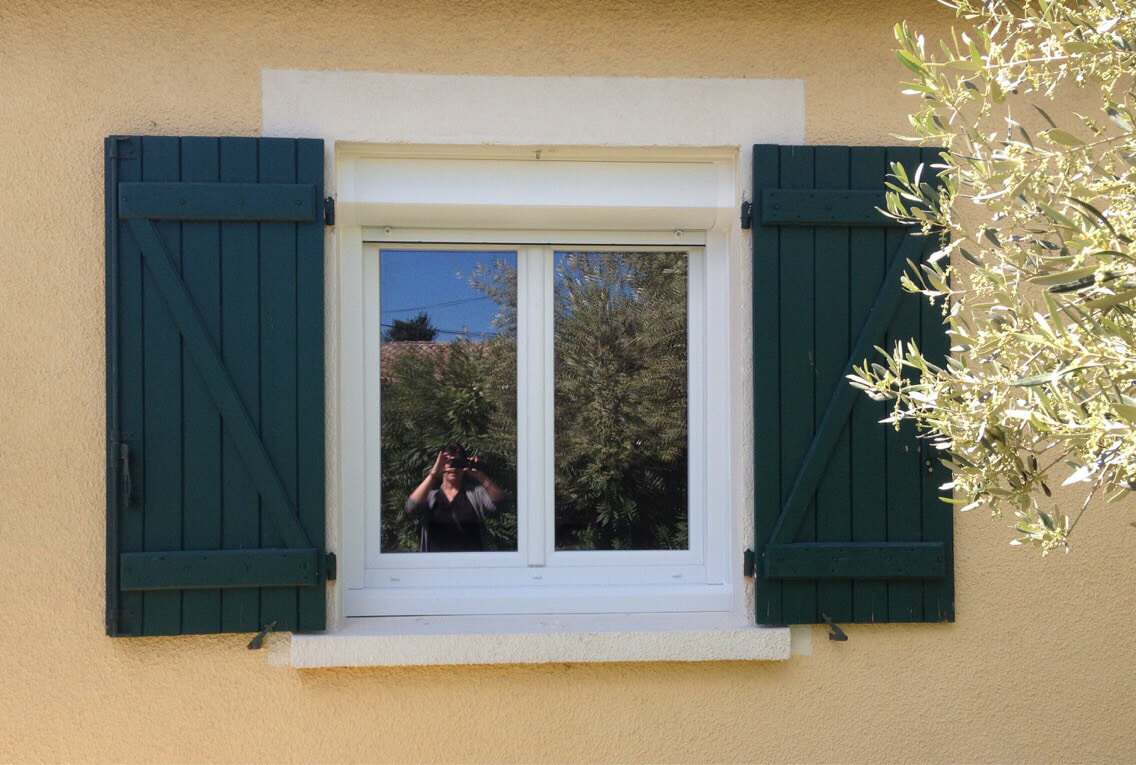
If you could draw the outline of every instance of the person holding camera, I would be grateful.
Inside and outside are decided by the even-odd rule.
[[[479,467],[477,459],[469,457],[461,444],[449,444],[439,453],[431,470],[406,501],[405,512],[419,524],[421,537],[420,552],[454,552],[483,551],[489,549],[486,518],[498,513],[505,494]]]

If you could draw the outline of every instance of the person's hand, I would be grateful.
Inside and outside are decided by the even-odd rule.
[[[429,473],[429,476],[434,479],[440,478],[449,461],[449,455],[444,451],[440,451],[438,454],[435,462]]]
[[[469,462],[474,463],[471,467],[465,468],[465,473],[478,482],[485,491],[488,492],[490,498],[494,503],[501,502],[504,498],[504,492],[481,470],[477,464],[480,461],[475,457],[471,457]]]
[[[479,468],[477,464],[479,461],[477,457],[469,457],[469,461],[474,465],[465,468],[465,473],[478,481],[484,481],[487,477]]]

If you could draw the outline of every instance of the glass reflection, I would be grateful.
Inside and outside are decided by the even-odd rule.
[[[383,331],[380,356],[381,396],[381,548],[383,552],[448,552],[516,550],[516,493],[516,256],[514,252],[390,250],[380,251],[380,307]]]
[[[560,252],[555,255],[555,408],[556,482],[555,541],[557,549],[580,550],[684,549],[688,547],[687,470],[687,253]]]

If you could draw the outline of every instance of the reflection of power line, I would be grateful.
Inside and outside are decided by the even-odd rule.
[[[430,327],[435,333],[459,336],[464,335],[475,335],[483,337],[495,337],[501,333],[497,332],[483,332],[468,330],[452,330]],[[394,327],[394,324],[381,323],[382,327],[390,329]]]
[[[460,299],[432,304],[404,308],[392,309],[382,309],[381,313],[409,312],[435,308],[454,306],[477,301],[488,300],[489,296],[482,296],[472,298]]]

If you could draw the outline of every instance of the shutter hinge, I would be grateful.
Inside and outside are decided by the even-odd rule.
[[[335,581],[337,576],[337,564],[335,552],[327,552],[325,559],[325,565],[326,581]]]
[[[741,229],[751,229],[753,224],[753,203],[749,201],[743,201],[741,207]]]
[[[751,577],[755,576],[755,552],[751,549],[746,549],[743,554],[743,576],[747,577]]]
[[[324,225],[331,226],[335,224],[335,199],[329,196],[323,200],[324,214]]]

